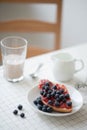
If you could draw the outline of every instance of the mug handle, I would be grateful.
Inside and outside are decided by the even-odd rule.
[[[83,60],[79,59],[75,59],[74,61],[76,65],[76,62],[78,62],[82,65],[81,66],[79,69],[75,69],[75,73],[76,73],[83,69],[84,68],[84,64]]]

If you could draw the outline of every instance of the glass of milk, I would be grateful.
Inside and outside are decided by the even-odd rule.
[[[3,62],[4,76],[8,81],[15,82],[22,80],[24,76],[23,77],[24,67],[24,63],[26,58],[27,44],[27,40],[21,37],[13,36],[8,36],[10,37],[5,37],[5,38],[1,40],[1,44],[2,58]]]

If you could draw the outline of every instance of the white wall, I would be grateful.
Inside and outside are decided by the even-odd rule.
[[[87,42],[87,14],[86,16],[87,10],[87,0],[63,0],[63,12],[62,25],[61,44],[62,48],[78,44],[82,43]],[[15,5],[11,4],[0,4],[0,20],[5,20],[14,19],[15,17],[19,19],[22,18],[28,18],[33,19],[37,17],[37,19],[43,19],[43,17],[45,21],[48,21],[55,22],[56,18],[55,15],[56,9],[56,5],[47,5],[46,7],[45,3],[43,7],[40,5],[34,5],[34,7],[31,5],[26,4],[25,7],[22,3],[20,6],[16,4]],[[40,45],[47,48],[53,48],[54,36],[53,34],[46,35],[41,34],[41,33],[36,35],[36,34],[28,33],[26,34],[18,33],[15,35],[19,35],[23,36],[28,39],[31,44],[32,44]],[[0,39],[8,35],[14,35],[16,34],[10,33],[0,33]]]
[[[62,47],[67,47],[73,45],[80,44],[86,42],[87,42],[87,0],[64,0],[63,13],[62,33]]]

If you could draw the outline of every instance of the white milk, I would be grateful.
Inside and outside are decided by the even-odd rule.
[[[5,55],[3,62],[4,70],[4,74],[6,78],[10,81],[12,80],[16,80],[17,78],[17,80],[23,77],[24,62],[24,59],[21,58],[21,56],[13,54],[10,55],[6,56]]]

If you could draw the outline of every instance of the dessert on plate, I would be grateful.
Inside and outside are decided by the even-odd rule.
[[[46,112],[50,112],[55,111],[63,113],[67,113],[72,111],[72,103],[71,98],[66,86],[61,84],[52,82],[46,79],[43,79],[42,81],[41,79],[38,85],[38,89],[40,90],[40,96],[36,99],[34,100],[34,104],[36,105],[38,109],[43,111]]]

